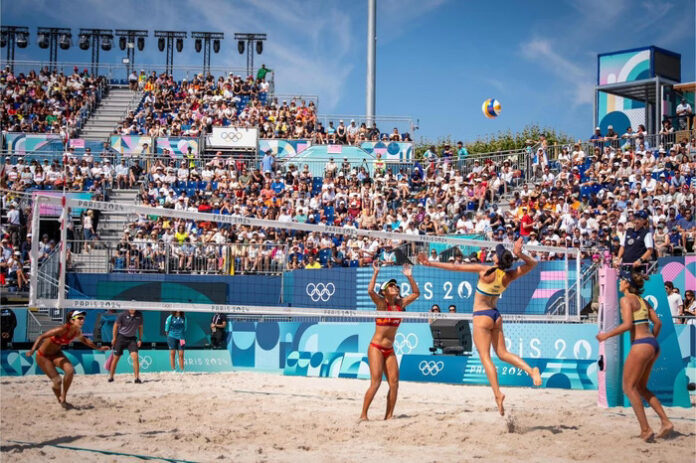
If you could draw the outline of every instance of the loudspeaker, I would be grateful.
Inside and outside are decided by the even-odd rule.
[[[444,354],[449,354],[460,355],[464,353],[471,353],[472,349],[472,338],[470,325],[468,321],[464,320],[435,320],[430,324],[430,328],[433,339],[433,347],[442,349]]]

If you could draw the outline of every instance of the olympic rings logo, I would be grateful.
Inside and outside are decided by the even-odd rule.
[[[424,360],[420,362],[418,367],[422,374],[426,376],[435,376],[439,374],[444,368],[444,363],[441,361],[430,361]]]
[[[410,333],[406,336],[401,333],[397,333],[393,345],[396,354],[409,354],[417,347],[418,343],[418,337],[414,333]]]
[[[308,283],[306,287],[306,294],[315,302],[321,301],[326,302],[332,297],[335,292],[335,285],[330,282],[326,284],[322,283],[313,284],[315,283]]]
[[[243,136],[244,136],[243,133],[237,132],[221,132],[219,135],[222,140],[236,142],[242,140]]]
[[[148,355],[142,356],[138,354],[139,363],[139,367],[144,370],[147,370],[151,366],[153,362],[152,358]],[[133,366],[133,362],[132,357],[128,356],[128,361],[129,365]]]

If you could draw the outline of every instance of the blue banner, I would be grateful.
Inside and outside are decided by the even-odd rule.
[[[189,372],[222,372],[233,370],[229,352],[225,350],[190,350],[185,352],[185,370]],[[26,357],[26,350],[5,350],[0,353],[0,375],[8,376],[44,375],[44,373],[35,362],[35,357]],[[64,350],[65,355],[73,365],[77,374],[107,374],[104,365],[111,352],[88,350]],[[140,371],[144,374],[171,371],[169,359],[169,352],[165,350],[148,350],[142,349],[138,352]],[[132,360],[126,352],[120,360],[117,366],[116,373],[132,373]]]
[[[482,363],[477,356],[440,356],[404,355],[400,363],[400,379],[411,381],[452,383],[456,384],[489,385]],[[542,388],[585,389],[596,389],[596,372],[594,360],[564,360],[541,358],[524,358],[531,367],[538,367],[542,376]],[[532,379],[522,370],[492,357],[493,362],[496,368],[500,386],[513,386],[532,387]]]
[[[356,273],[354,268],[334,268],[336,269],[297,270],[292,272],[292,298],[289,302],[295,306],[315,308],[333,308],[354,309],[356,305]]]

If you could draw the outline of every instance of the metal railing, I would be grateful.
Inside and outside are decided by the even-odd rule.
[[[354,119],[358,129],[364,122],[368,130],[372,128],[372,121],[374,121],[380,130],[380,135],[379,140],[381,140],[381,134],[392,134],[393,128],[397,128],[400,133],[409,133],[411,141],[415,139],[415,132],[418,128],[417,124],[413,122],[413,118],[406,116],[375,116],[370,119],[365,115],[335,114],[317,114],[317,122],[321,122],[325,129],[329,127],[329,122],[334,122],[333,128],[337,128],[341,120],[347,128]]]
[[[579,149],[584,152],[585,159],[594,154],[595,148],[599,148],[603,153],[604,148],[608,147],[616,149],[625,149],[629,147],[636,149],[641,149],[641,140],[645,149],[653,151],[662,148],[667,152],[676,143],[681,143],[684,139],[689,140],[696,136],[696,130],[690,131],[676,131],[673,133],[664,135],[658,134],[646,134],[641,138],[634,137],[628,138],[624,138],[620,135],[614,140],[599,141],[595,142],[589,140],[566,144],[547,146],[546,153],[549,161],[552,165],[552,167],[556,167],[563,150],[567,149],[567,155],[572,158],[572,153],[575,149],[575,144],[579,145]],[[534,150],[538,149],[539,145],[535,145]]]
[[[139,241],[130,242],[126,248],[122,242],[101,240],[89,242],[91,250],[86,252],[86,242],[76,240],[69,242],[74,250],[72,271],[79,273],[153,273],[176,274],[225,275],[242,274],[275,274],[283,272],[287,265],[288,249],[286,243],[261,243],[257,244],[237,243],[229,243],[223,244],[207,243],[186,244]]]

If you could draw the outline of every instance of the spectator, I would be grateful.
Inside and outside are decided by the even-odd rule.
[[[213,315],[210,327],[211,327],[211,343],[214,349],[218,349],[225,348],[226,328],[227,324],[226,315],[223,313],[217,313]]]
[[[449,304],[448,311],[450,313],[456,313],[456,305],[452,304],[450,306]],[[457,263],[456,261],[455,263]]]
[[[696,301],[694,293],[694,290],[688,289],[685,292],[682,315],[688,317],[696,317]],[[696,324],[696,318],[688,318],[684,319],[686,324]]]
[[[15,329],[17,325],[17,321],[15,313],[9,308],[3,308],[0,313],[1,331],[1,348],[4,350],[8,348],[9,343],[11,343],[13,339]]]
[[[664,285],[667,295],[668,304],[670,309],[671,316],[672,316],[675,323],[682,323],[681,319],[677,318],[677,317],[681,316],[684,309],[684,302],[681,297],[679,293],[679,289],[674,287],[673,283],[670,281],[666,281]]]
[[[687,102],[686,98],[682,97],[680,103],[676,108],[676,114],[678,118],[680,130],[690,130],[692,118],[693,118],[693,111],[691,105]]]
[[[321,269],[322,265],[317,261],[315,259],[314,255],[310,253],[310,254],[307,255],[307,262],[305,266],[303,267],[306,269]]]

